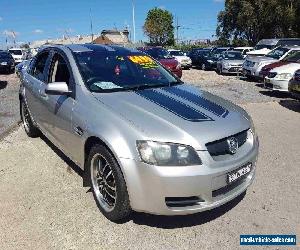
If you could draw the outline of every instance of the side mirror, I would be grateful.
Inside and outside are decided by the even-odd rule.
[[[47,87],[46,85],[45,93],[51,95],[69,95],[73,92],[71,91],[70,91],[66,82],[54,82],[52,83],[48,83]]]

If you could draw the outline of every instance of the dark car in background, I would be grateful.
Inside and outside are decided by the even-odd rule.
[[[13,58],[11,54],[8,52],[4,51],[0,51],[0,70],[1,72],[10,73],[14,72],[15,63]]]
[[[289,83],[288,89],[292,96],[296,99],[300,100],[300,67],[299,70],[296,71],[292,79]]]
[[[144,48],[139,48],[137,49],[149,55],[153,58],[160,62],[163,66],[180,78],[182,77],[182,69],[180,63],[170,55],[168,51],[163,48],[159,47],[142,47]]]
[[[190,57],[192,61],[192,65],[198,67],[199,67],[203,70],[207,70],[212,69],[212,63],[211,65],[212,60],[210,60],[211,58],[211,49],[200,49],[196,50],[195,49],[192,53],[191,51]]]

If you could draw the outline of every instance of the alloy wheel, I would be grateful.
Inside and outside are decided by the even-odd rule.
[[[93,190],[96,197],[100,205],[105,211],[109,212],[113,210],[115,206],[117,197],[115,176],[112,169],[106,158],[98,153],[93,156],[91,163],[91,177]]]

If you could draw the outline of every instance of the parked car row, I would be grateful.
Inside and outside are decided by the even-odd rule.
[[[20,48],[10,48],[12,49],[4,50],[0,50],[0,72],[11,73],[13,73],[18,64],[20,64],[29,59],[32,57],[32,53],[28,50]],[[16,70],[17,72],[17,67]]]

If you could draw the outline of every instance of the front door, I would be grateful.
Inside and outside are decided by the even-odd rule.
[[[72,145],[72,137],[75,136],[72,127],[72,115],[73,109],[75,102],[75,95],[67,96],[69,95],[50,95],[45,93],[45,89],[48,83],[59,82],[66,82],[70,90],[75,94],[75,86],[73,78],[71,73],[71,69],[68,63],[67,57],[61,52],[60,53],[55,51],[52,58],[48,73],[48,82],[41,84],[41,97],[40,101],[42,107],[40,116],[42,117],[42,122],[44,126],[45,126],[51,140],[54,140],[54,143],[59,145],[66,152],[70,152],[70,147],[75,145]]]

